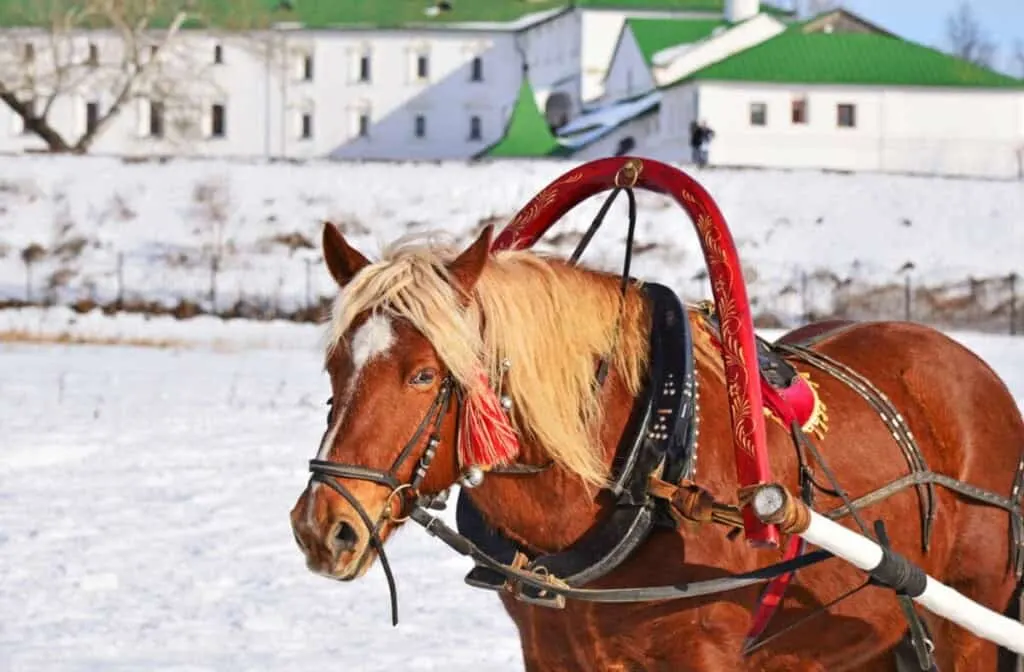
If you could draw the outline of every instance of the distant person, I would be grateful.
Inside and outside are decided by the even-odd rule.
[[[691,161],[694,163],[699,163],[700,133],[700,128],[696,120],[692,120],[689,126],[690,136],[689,144],[691,148]]]
[[[713,130],[708,126],[705,120],[701,120],[699,123],[695,121],[691,122],[690,129],[690,144],[692,152],[692,160],[700,168],[704,167],[708,164],[709,149],[709,145],[715,134]]]

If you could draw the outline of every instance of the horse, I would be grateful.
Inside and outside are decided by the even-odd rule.
[[[373,263],[328,222],[322,236],[323,259],[339,290],[328,325],[324,362],[332,393],[328,423],[315,461],[325,473],[311,479],[290,512],[293,533],[310,571],[341,581],[355,581],[383,556],[387,538],[407,520],[410,499],[438,497],[457,484],[488,527],[531,554],[554,554],[571,547],[615,508],[607,486],[636,400],[652,367],[650,339],[657,318],[644,283],[529,250],[491,251],[491,226],[464,249],[426,238],[396,240]],[[857,374],[891,401],[932,470],[989,491],[1010,493],[1024,446],[1024,421],[1013,397],[995,372],[974,353],[937,330],[913,323],[878,321],[806,326],[778,339],[793,344],[786,361],[813,386],[829,423],[796,431],[815,442],[817,459],[799,459],[791,426],[766,421],[770,466],[778,482],[795,491],[801,484],[801,470],[813,470],[818,490],[815,507],[827,511],[906,475],[891,426],[848,381],[812,364],[815,353]],[[778,635],[754,651],[744,651],[760,593],[758,584],[689,599],[606,603],[568,599],[560,609],[540,605],[505,587],[497,594],[518,630],[526,671],[896,670],[909,621],[890,589],[864,581],[864,573],[834,557],[799,569],[772,623]],[[1012,545],[1006,511],[977,505],[942,487],[933,492],[934,524],[928,529],[921,490],[909,487],[859,509],[862,516],[884,521],[892,548],[939,580],[989,608],[1008,612],[1018,582],[1009,560]],[[683,520],[653,528],[615,568],[585,585],[594,589],[687,584],[750,572],[779,560],[779,549],[749,546],[733,526]],[[712,323],[700,306],[686,305],[685,321],[692,334],[694,384],[700,395],[692,409],[699,431],[687,479],[717,498],[737,491],[724,370]],[[938,670],[996,670],[998,647],[948,622],[921,613]],[[510,468],[478,468],[465,463],[484,452]],[[486,428],[494,412],[507,419],[506,432]],[[466,447],[461,434],[476,427],[479,445]],[[825,467],[838,478],[831,488],[821,484]],[[794,357],[801,343],[809,357]],[[500,398],[497,408],[479,400]]]

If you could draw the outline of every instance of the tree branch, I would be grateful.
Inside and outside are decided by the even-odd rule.
[[[140,80],[153,68],[153,64],[157,63],[162,52],[178,32],[189,16],[185,11],[179,11],[167,29],[165,37],[151,54],[149,60],[143,63],[141,60],[136,37],[139,34],[122,22],[122,29],[125,48],[131,47],[134,57],[132,61],[124,60],[123,64],[126,69],[132,69],[125,78],[110,107],[98,117],[94,126],[83,134],[73,148],[76,153],[85,153],[100,133],[119,113],[124,104],[131,98]]]

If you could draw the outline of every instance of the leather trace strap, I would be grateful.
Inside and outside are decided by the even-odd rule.
[[[692,598],[729,592],[768,581],[776,576],[801,569],[816,564],[833,556],[829,551],[819,550],[790,561],[774,564],[749,572],[718,579],[657,586],[610,589],[595,589],[575,588],[550,575],[521,569],[501,563],[482,551],[468,539],[453,530],[442,521],[421,508],[416,506],[410,514],[410,518],[459,554],[470,557],[478,563],[502,574],[512,581],[534,588],[542,596],[552,594],[559,597],[591,602],[614,603],[628,603]]]

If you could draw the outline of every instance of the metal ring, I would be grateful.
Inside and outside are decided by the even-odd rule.
[[[642,163],[638,160],[634,159],[630,159],[616,173],[614,179],[614,186],[618,188],[632,188],[636,186],[643,167]]]
[[[391,514],[392,506],[392,501],[395,495],[406,489],[412,490],[413,486],[409,483],[405,483],[398,486],[398,487],[391,491],[387,498],[384,511],[384,515],[386,519],[390,520],[395,524],[404,522],[410,518],[411,514],[403,517],[393,518]]]

